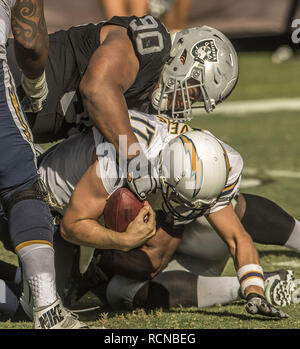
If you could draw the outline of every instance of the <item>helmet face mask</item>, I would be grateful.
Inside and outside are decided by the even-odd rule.
[[[162,208],[165,214],[172,215],[174,220],[180,222],[191,220],[195,219],[205,214],[210,207],[214,205],[215,201],[208,204],[203,203],[198,205],[195,205],[181,196],[180,193],[176,192],[176,187],[165,181],[162,185],[162,195],[164,202]]]
[[[195,108],[203,108],[209,113],[213,111],[217,104],[222,102],[231,92],[235,86],[238,78],[238,60],[236,52],[230,41],[220,32],[213,28],[203,26],[184,30],[175,34],[169,60],[165,65],[163,69],[158,87],[152,96],[152,105],[158,112],[178,121],[190,121],[192,118],[192,110]],[[197,95],[192,98],[192,91],[198,89]],[[197,102],[202,101],[202,106]]]
[[[164,108],[163,98],[167,100],[167,109],[174,119],[182,121],[192,121],[192,108],[204,108],[205,104],[196,106],[198,107],[193,106],[193,103],[200,102],[205,95],[205,89],[200,81],[198,81],[193,78],[183,81],[178,80],[170,78],[167,83],[163,85],[163,88],[161,92],[161,97],[158,110],[159,114],[163,113],[165,111]]]

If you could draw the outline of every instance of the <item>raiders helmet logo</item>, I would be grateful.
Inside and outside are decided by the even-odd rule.
[[[218,61],[217,56],[218,50],[216,47],[214,40],[203,40],[194,45],[191,52],[193,56],[195,59],[203,64],[207,61],[212,62],[216,62]]]

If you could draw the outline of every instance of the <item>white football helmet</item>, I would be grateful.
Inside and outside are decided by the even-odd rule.
[[[226,151],[220,142],[211,134],[206,131],[194,130],[185,133],[171,140],[163,149],[160,155],[159,172],[159,176],[164,203],[163,208],[166,214],[171,213],[176,221],[184,221],[193,219],[204,214],[211,207],[216,203],[226,184],[229,173],[229,159]]]
[[[217,104],[222,102],[229,95],[236,85],[238,78],[238,56],[231,42],[226,36],[216,29],[207,26],[203,26],[184,30],[175,34],[172,45],[169,61],[165,64],[161,74],[159,84],[152,94],[152,105],[160,114],[164,114],[175,120],[189,122],[192,118],[192,108],[198,107],[204,107],[208,113],[213,111]],[[197,106],[191,104],[201,101],[203,104],[197,103]]]

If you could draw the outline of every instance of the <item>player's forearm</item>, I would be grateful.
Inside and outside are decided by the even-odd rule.
[[[127,135],[126,138],[125,148],[122,148],[123,152],[127,150],[131,144],[138,143],[137,139],[132,130],[129,119],[128,111],[123,92],[120,88],[103,83],[101,88],[94,88],[83,80],[80,86],[80,90],[85,108],[93,123],[105,138],[109,142],[113,144],[118,154],[120,147],[120,136]],[[129,152],[126,152],[126,158],[134,157],[132,156],[127,156]]]
[[[101,268],[107,273],[117,274],[136,280],[143,281],[151,279],[155,276],[162,270],[163,270],[170,261],[180,242],[180,237],[175,237],[171,236],[162,229],[160,227],[156,232],[155,236],[148,240],[147,243],[140,248],[131,250],[127,252],[113,250],[102,253],[101,262],[100,260]]]
[[[67,241],[77,245],[81,245],[101,249],[114,249],[123,251],[127,251],[128,247],[125,240],[121,233],[108,229],[104,227],[94,220],[83,220],[76,222],[69,222],[64,219],[62,222],[60,230],[62,237]]]
[[[207,219],[227,245],[231,254],[241,284],[245,290],[243,293],[245,296],[250,292],[254,292],[264,295],[263,273],[260,264],[258,253],[249,234],[245,230],[234,211],[231,204],[221,210],[208,215]],[[249,280],[255,281],[249,283]],[[249,279],[248,280],[248,272],[249,273]]]
[[[233,257],[235,266],[241,285],[241,287],[244,286],[243,294],[245,298],[251,293],[255,293],[259,294],[264,297],[263,269],[261,268],[258,253],[256,249],[250,236],[247,234],[243,237],[237,242],[235,250],[235,254]],[[251,284],[246,287],[247,281],[251,279],[254,280],[258,279],[258,283]],[[248,272],[250,276],[248,279],[247,274]]]
[[[23,72],[25,76],[31,79],[35,79],[41,76],[46,66],[48,55],[49,45],[49,41],[46,23],[44,16],[43,0],[18,0],[12,10],[12,31],[14,38],[16,58],[19,66]]]
[[[104,272],[108,275],[113,275],[117,274],[134,280],[145,281],[151,279],[154,271],[154,267],[151,261],[146,253],[140,249],[133,249],[126,252],[122,251],[112,250],[106,250],[101,253],[101,259],[99,265]]]
[[[244,265],[249,264],[260,264],[259,259],[257,251],[250,236],[247,234],[242,234],[244,235],[233,242],[233,243],[229,244],[229,249],[231,253],[234,263],[236,270],[237,270]]]
[[[244,297],[253,292],[264,296],[264,286],[262,280],[260,277],[260,270],[262,271],[260,264],[258,253],[256,249],[250,236],[246,232],[239,234],[239,237],[235,240],[228,244],[230,252],[234,262],[235,268],[237,272],[241,285],[247,286],[243,283],[249,278],[246,275],[248,272],[251,278],[258,276],[259,284],[262,285],[251,284],[243,289],[243,293]],[[263,273],[261,275],[263,278]]]
[[[151,279],[155,276],[167,266],[179,245],[181,240],[181,236],[171,236],[167,231],[167,230],[160,227],[157,231],[155,236],[148,241],[145,245],[140,248],[148,257],[151,262],[153,269],[150,275]]]

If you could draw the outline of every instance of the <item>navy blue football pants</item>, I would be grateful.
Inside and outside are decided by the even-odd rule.
[[[5,60],[0,60],[0,196],[1,202],[5,208],[13,201],[17,194],[24,192],[40,179],[37,171],[35,154],[32,135],[26,119],[17,96],[14,81]],[[53,228],[50,211],[44,201],[23,195],[22,200],[18,200],[8,212],[10,235],[14,248],[22,247],[25,242],[52,244],[53,234]]]

